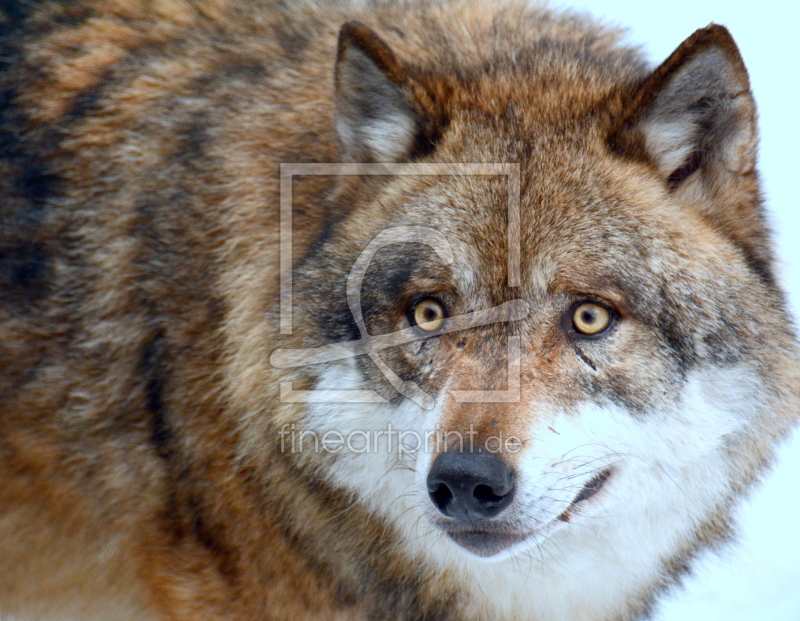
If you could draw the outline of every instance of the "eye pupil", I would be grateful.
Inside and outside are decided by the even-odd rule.
[[[425,299],[416,303],[412,309],[411,314],[411,323],[425,332],[432,332],[438,330],[443,325],[446,315],[443,307],[438,301],[431,299]]]
[[[581,304],[573,310],[572,320],[573,326],[576,332],[586,335],[597,335],[604,331],[610,326],[612,319],[612,314],[608,309],[598,304],[587,302]]]

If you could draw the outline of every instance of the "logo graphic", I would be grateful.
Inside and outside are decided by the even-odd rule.
[[[364,249],[351,268],[347,282],[347,302],[360,335],[358,340],[302,349],[276,349],[269,360],[275,368],[299,367],[366,355],[373,361],[397,392],[426,409],[432,409],[435,401],[414,382],[405,381],[392,371],[380,357],[382,349],[429,338],[410,327],[386,335],[373,336],[368,333],[361,310],[361,288],[364,276],[375,254],[382,248],[392,244],[414,242],[429,246],[445,265],[453,262],[453,251],[447,239],[439,232],[429,227],[400,226],[384,229]],[[456,175],[460,176],[483,175],[505,176],[508,181],[508,286],[517,287],[520,281],[520,178],[519,164],[281,164],[280,272],[280,334],[292,334],[292,178],[296,175]],[[518,402],[520,398],[520,337],[508,337],[508,388],[504,390],[450,390],[451,397],[460,402]],[[449,317],[439,334],[453,332],[490,324],[521,320],[529,314],[527,301],[516,299],[489,309]],[[373,390],[293,390],[291,382],[282,382],[280,398],[285,402],[386,403],[385,399]]]

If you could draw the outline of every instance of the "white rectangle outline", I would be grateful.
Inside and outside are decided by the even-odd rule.
[[[293,278],[292,274],[293,262],[292,234],[293,208],[292,182],[294,176],[357,176],[361,175],[412,176],[508,176],[508,226],[507,230],[508,246],[508,287],[517,287],[520,283],[520,167],[518,163],[381,163],[377,164],[345,163],[280,163],[280,223],[279,227],[280,335],[292,335],[293,316],[292,297]]]
[[[508,212],[507,244],[508,252],[507,271],[509,288],[521,285],[520,264],[521,260],[520,237],[520,167],[517,163],[280,163],[279,277],[280,281],[280,304],[279,313],[280,335],[292,335],[293,315],[293,249],[292,245],[293,199],[292,185],[294,176],[355,176],[364,175],[407,176],[506,176],[508,180]],[[281,402],[315,402],[332,400],[338,402],[386,402],[383,398],[372,391],[329,390],[293,391],[291,382],[281,382]],[[507,390],[489,391],[458,391],[454,396],[457,401],[519,402],[519,346],[518,339],[511,338],[509,344],[509,385]],[[512,363],[512,349],[515,355]]]

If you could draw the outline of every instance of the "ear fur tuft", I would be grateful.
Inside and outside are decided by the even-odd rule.
[[[360,22],[353,21],[343,24],[339,35],[335,74],[335,125],[341,159],[345,161],[368,162],[396,162],[409,160],[432,151],[438,129],[438,115],[433,99],[425,88],[397,58],[390,48],[376,33]]]
[[[756,145],[755,107],[745,66],[734,40],[725,27],[714,24],[697,31],[679,46],[668,59],[653,72],[631,100],[609,140],[615,151],[646,159],[654,165],[671,189],[676,189],[698,170],[718,165],[733,174],[745,174],[752,171],[755,165]]]
[[[757,139],[756,108],[746,68],[733,38],[725,27],[712,24],[690,36],[644,82],[632,95],[609,135],[609,146],[619,155],[649,164],[676,201],[697,212],[710,224],[728,238],[740,249],[747,264],[765,283],[773,284],[769,235],[761,205],[756,164]]]

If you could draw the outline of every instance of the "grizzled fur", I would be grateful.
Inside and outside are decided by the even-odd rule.
[[[697,32],[655,71],[610,28],[515,1],[464,0],[357,3],[221,0],[80,0],[73,2],[4,0],[0,8],[0,612],[20,618],[243,620],[270,619],[638,619],[650,613],[655,597],[679,578],[699,551],[729,538],[731,505],[755,483],[796,416],[800,383],[792,330],[776,280],[755,167],[755,110],[744,65],[728,32],[717,25]],[[409,536],[424,515],[402,495],[429,461],[370,473],[390,498],[364,490],[364,475],[346,457],[278,451],[278,430],[285,424],[320,430],[342,413],[279,400],[280,380],[308,390],[336,376],[373,388],[389,402],[365,417],[408,407],[368,359],[285,371],[269,364],[272,350],[352,340],[359,335],[345,300],[345,278],[356,257],[379,231],[393,225],[436,226],[453,244],[456,260],[443,266],[424,245],[387,247],[376,256],[363,282],[363,312],[371,335],[406,328],[408,305],[421,294],[435,294],[454,316],[522,297],[531,305],[526,319],[447,335],[383,352],[389,368],[437,397],[437,418],[443,429],[477,428],[479,441],[502,429],[534,452],[562,427],[547,411],[578,417],[583,403],[603,404],[643,426],[681,407],[687,387],[698,374],[741,372],[745,403],[755,403],[708,449],[722,461],[713,498],[649,565],[639,582],[588,612],[566,597],[558,614],[537,605],[536,580],[503,602],[492,601],[494,565],[478,559],[437,562],[427,539],[436,521]],[[522,285],[506,286],[506,183],[494,177],[298,177],[294,183],[295,326],[292,336],[278,335],[278,231],[280,162],[519,162],[522,175]],[[521,403],[452,404],[444,389],[503,389],[508,335],[521,337],[523,366]],[[563,313],[582,298],[610,304],[620,321],[609,339],[572,341],[564,335]],[[524,472],[523,456],[506,455],[507,462]]]

